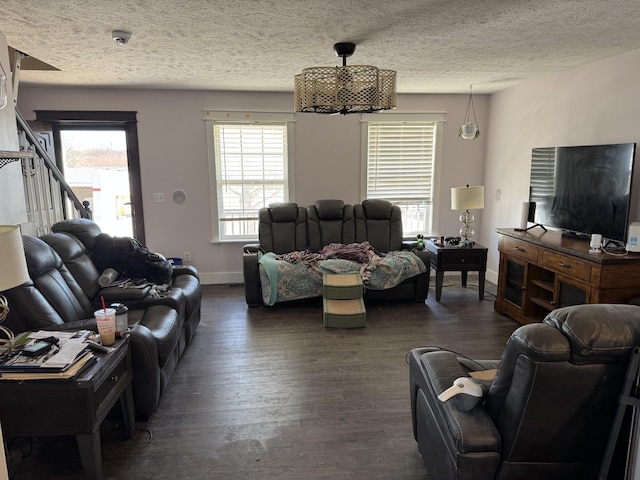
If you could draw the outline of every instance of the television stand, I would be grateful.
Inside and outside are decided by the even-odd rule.
[[[627,303],[631,298],[640,296],[640,255],[612,255],[605,253],[589,253],[589,243],[579,239],[562,237],[560,232],[551,230],[534,234],[509,228],[496,229],[499,237],[498,249],[500,256],[497,292],[494,308],[497,312],[505,314],[523,324],[542,321],[549,312],[560,307],[578,304],[615,303]]]
[[[536,227],[540,227],[545,231],[547,231],[546,227],[541,224],[537,223],[527,228],[516,228],[513,230],[521,232],[526,232]]]

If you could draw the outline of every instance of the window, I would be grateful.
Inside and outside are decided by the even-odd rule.
[[[272,203],[289,201],[292,193],[289,180],[292,176],[289,163],[290,127],[290,120],[287,115],[226,113],[206,112],[207,117],[220,117],[207,122],[210,138],[210,156],[211,184],[216,194],[212,195],[214,222],[214,238],[221,241],[258,239],[258,213],[259,209]]]
[[[432,223],[436,164],[436,154],[439,150],[439,133],[438,122],[444,120],[444,115],[416,115],[410,117],[412,121],[365,122],[366,158],[365,190],[367,198],[377,198],[387,200],[401,208],[404,234],[408,235],[423,234],[431,234],[433,227]]]

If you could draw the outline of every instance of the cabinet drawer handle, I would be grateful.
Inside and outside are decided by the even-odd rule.
[[[514,248],[516,251],[524,253],[525,251],[526,250],[518,246],[515,246]]]
[[[563,262],[559,262],[558,265],[560,267],[569,269],[571,268],[571,264],[566,264]]]

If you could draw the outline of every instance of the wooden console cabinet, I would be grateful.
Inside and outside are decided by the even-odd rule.
[[[527,232],[520,232],[513,229],[498,229],[500,258],[497,294],[494,308],[497,312],[505,314],[523,324],[541,321],[553,309],[565,306],[587,303],[625,303],[630,299],[640,295],[640,254],[630,254],[616,257],[605,253],[589,254],[589,241],[562,237],[558,231],[545,231],[537,227]]]

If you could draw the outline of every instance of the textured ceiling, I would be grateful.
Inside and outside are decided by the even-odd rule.
[[[568,69],[614,55],[640,48],[640,1],[634,0],[213,0],[4,0],[0,1],[0,32],[5,33],[9,45],[59,69],[55,71],[21,70],[21,84],[108,86],[139,88],[280,91],[293,91],[293,76],[305,67],[340,64],[331,47],[337,41],[353,41],[359,45],[347,64],[369,64],[398,71],[398,91],[402,93],[466,93],[471,83],[475,93],[492,93],[527,79]],[[134,35],[127,46],[117,46],[110,37],[113,29],[129,30]]]

